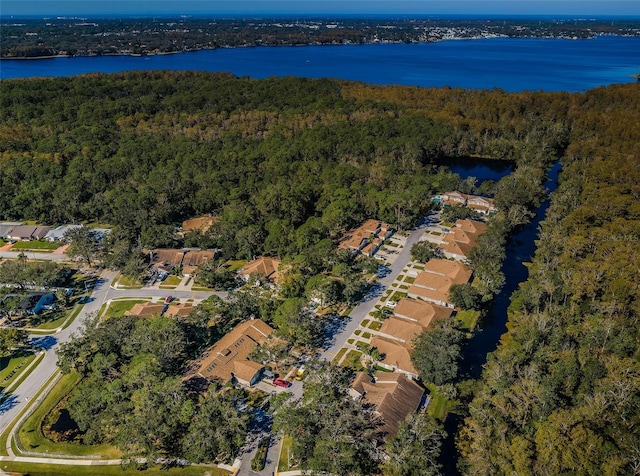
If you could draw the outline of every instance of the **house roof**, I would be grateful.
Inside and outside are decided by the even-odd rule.
[[[153,249],[154,261],[155,263],[170,264],[177,266],[181,266],[186,251],[179,249]]]
[[[153,315],[160,315],[164,307],[164,303],[158,303],[147,302],[143,303],[136,303],[131,310],[125,312],[125,315],[130,316],[145,317]]]
[[[394,315],[398,317],[415,321],[425,328],[429,326],[433,320],[449,318],[453,312],[451,309],[428,302],[407,298],[402,298],[397,304],[393,311]]]
[[[361,371],[356,377],[351,387],[367,402],[372,404],[383,419],[383,431],[392,436],[396,434],[399,426],[409,414],[416,411],[419,407],[425,390],[416,382],[400,373],[376,372],[373,377]]]
[[[384,355],[384,359],[380,360],[385,364],[410,373],[416,375],[418,374],[411,361],[410,354],[410,347],[397,341],[387,338],[378,336],[374,336],[371,340],[370,346],[377,348],[380,353]]]
[[[364,232],[376,234],[380,231],[382,224],[383,223],[378,220],[372,219],[368,219],[358,228]]]
[[[203,216],[197,217],[185,220],[182,224],[182,231],[185,233],[195,231],[205,232],[216,222],[220,221],[220,218],[207,215]]]
[[[194,308],[191,304],[176,303],[169,305],[163,316],[174,317],[186,317],[192,312]]]
[[[51,228],[47,226],[19,225],[18,226],[14,226],[8,234],[11,237],[15,239],[27,240],[34,239],[38,240],[43,238]]]
[[[204,378],[220,380],[227,383],[238,372],[237,377],[245,381],[250,382],[255,374],[262,366],[258,364],[247,363],[249,354],[259,345],[265,342],[274,331],[270,326],[258,319],[252,319],[239,324],[205,352],[197,372]],[[252,368],[256,370],[251,377],[247,378],[249,373]]]
[[[367,243],[369,235],[371,234],[360,229],[356,229],[349,232],[342,237],[339,242],[338,249],[346,249],[359,250],[363,245],[363,241]]]
[[[277,282],[278,278],[278,269],[281,263],[281,260],[263,256],[246,264],[240,271],[240,274],[247,277],[255,273],[264,275],[272,281]]]
[[[54,241],[58,241],[63,239],[65,234],[69,231],[75,229],[80,228],[84,225],[75,225],[69,224],[71,225],[61,225],[54,229],[50,230],[46,233],[45,238]]]
[[[416,282],[423,273],[435,274],[451,278],[454,282],[454,284],[465,284],[470,278],[472,273],[468,270],[466,266],[459,262],[455,261],[433,258],[425,264],[423,272],[419,273]]]
[[[182,262],[183,266],[199,266],[203,264],[208,261],[215,259],[218,251],[209,249],[210,250],[186,250]]]
[[[417,336],[425,330],[419,323],[403,319],[393,316],[391,316],[384,321],[379,331],[382,334],[410,345]]]
[[[8,236],[15,227],[18,226],[22,225],[22,223],[18,223],[4,222],[5,223],[0,223],[0,237],[3,237]]]

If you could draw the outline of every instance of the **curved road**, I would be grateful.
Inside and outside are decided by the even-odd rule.
[[[69,341],[74,333],[78,331],[87,315],[94,312],[98,312],[103,304],[108,300],[122,297],[141,298],[164,298],[170,295],[176,298],[187,298],[201,300],[211,296],[214,292],[165,290],[149,288],[121,290],[110,288],[117,273],[110,271],[103,271],[99,277],[88,300],[72,323],[65,329],[53,335],[40,336],[32,336],[31,341],[37,346],[43,348],[45,354],[43,359],[29,375],[10,395],[0,406],[0,434],[9,427],[24,408],[28,401],[32,399],[48,380],[57,370],[57,359],[56,350],[60,344]],[[60,255],[43,254],[43,256],[66,256]],[[227,293],[214,293],[224,297]],[[9,253],[4,251],[0,256]]]

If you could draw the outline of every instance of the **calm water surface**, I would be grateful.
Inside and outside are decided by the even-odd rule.
[[[117,56],[66,58],[35,60],[0,60],[0,79],[42,76],[65,76],[95,72],[109,73],[136,70],[183,70],[226,71],[237,75],[258,78],[274,76],[330,77],[380,84],[395,84],[438,87],[445,86],[481,89],[498,87],[508,91],[536,90],[555,91],[584,91],[597,86],[635,81],[630,75],[640,73],[640,38],[608,36],[587,40],[538,39],[513,39],[455,40],[433,43],[411,44],[380,44],[333,46],[265,47],[222,49],[167,55],[140,57]]]

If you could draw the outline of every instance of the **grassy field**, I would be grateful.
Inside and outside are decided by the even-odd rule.
[[[177,468],[163,469],[159,467],[142,471],[135,469],[123,470],[120,465],[108,466],[82,466],[60,465],[27,463],[7,462],[5,461],[0,463],[0,467],[3,471],[20,473],[32,476],[66,476],[70,475],[79,476],[191,476],[202,476],[206,475],[215,476],[222,476],[232,474],[216,467],[192,466],[181,468]]]
[[[108,319],[116,317],[122,317],[126,311],[131,310],[135,304],[147,302],[146,300],[138,299],[132,299],[130,300],[126,300],[112,301],[106,305],[105,310],[101,309],[100,313],[103,319]]]
[[[114,283],[114,287],[118,288],[131,289],[138,289],[142,288],[142,283],[127,277],[119,274],[116,279]]]
[[[11,384],[18,376],[29,364],[36,357],[33,353],[24,351],[13,355],[0,358],[0,392],[2,392],[11,385]]]
[[[382,326],[382,322],[378,321],[372,321],[370,325],[369,324],[369,328],[375,331],[379,331]]]
[[[463,329],[469,332],[473,332],[477,324],[477,322],[480,316],[480,311],[468,310],[457,312],[456,319],[461,322]]]
[[[12,246],[12,250],[30,250],[51,251],[56,249],[61,246],[59,243],[46,241],[18,241]]]
[[[354,350],[350,350],[344,360],[342,364],[343,366],[352,368],[356,371],[360,371],[364,369],[360,361],[360,357],[362,356],[362,352]]]
[[[278,472],[282,472],[297,469],[297,466],[293,463],[290,467],[288,459],[291,453],[292,438],[289,436],[284,436],[282,446],[278,463]]]
[[[163,289],[172,289],[178,286],[180,283],[182,279],[178,276],[170,275],[160,284],[160,288]]]
[[[333,360],[334,363],[338,363],[344,354],[345,354],[347,350],[348,349],[343,347],[343,348],[340,349],[336,355]]]
[[[79,456],[96,455],[109,459],[120,458],[120,450],[110,445],[98,445],[92,446],[75,443],[55,443],[44,436],[42,429],[43,421],[58,403],[70,392],[80,379],[80,374],[72,373],[62,377],[42,402],[20,428],[17,435],[24,450],[42,453],[75,455]]]

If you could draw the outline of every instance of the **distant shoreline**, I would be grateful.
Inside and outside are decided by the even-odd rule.
[[[202,51],[211,51],[219,49],[236,49],[270,47],[274,48],[285,47],[331,46],[354,46],[384,44],[394,44],[407,43],[400,41],[371,41],[362,43],[339,43],[333,44],[313,43],[293,45],[246,45],[207,47],[189,49],[178,51],[167,51],[136,53],[115,53],[93,54],[59,55],[37,56],[22,56],[18,57],[8,56],[0,56],[0,61],[5,60],[39,60],[63,58],[79,58],[102,57],[112,56],[115,57],[149,57],[163,55],[170,55]],[[424,44],[454,41],[475,41],[495,39],[515,40],[530,39],[549,39],[574,41],[581,40],[591,40],[605,35],[598,35],[594,37],[584,38],[571,38],[559,36],[553,37],[513,37],[494,35],[496,36],[467,37],[438,39],[433,39],[426,41],[411,41],[410,44]],[[605,36],[628,37],[636,37],[627,35],[607,35]]]

